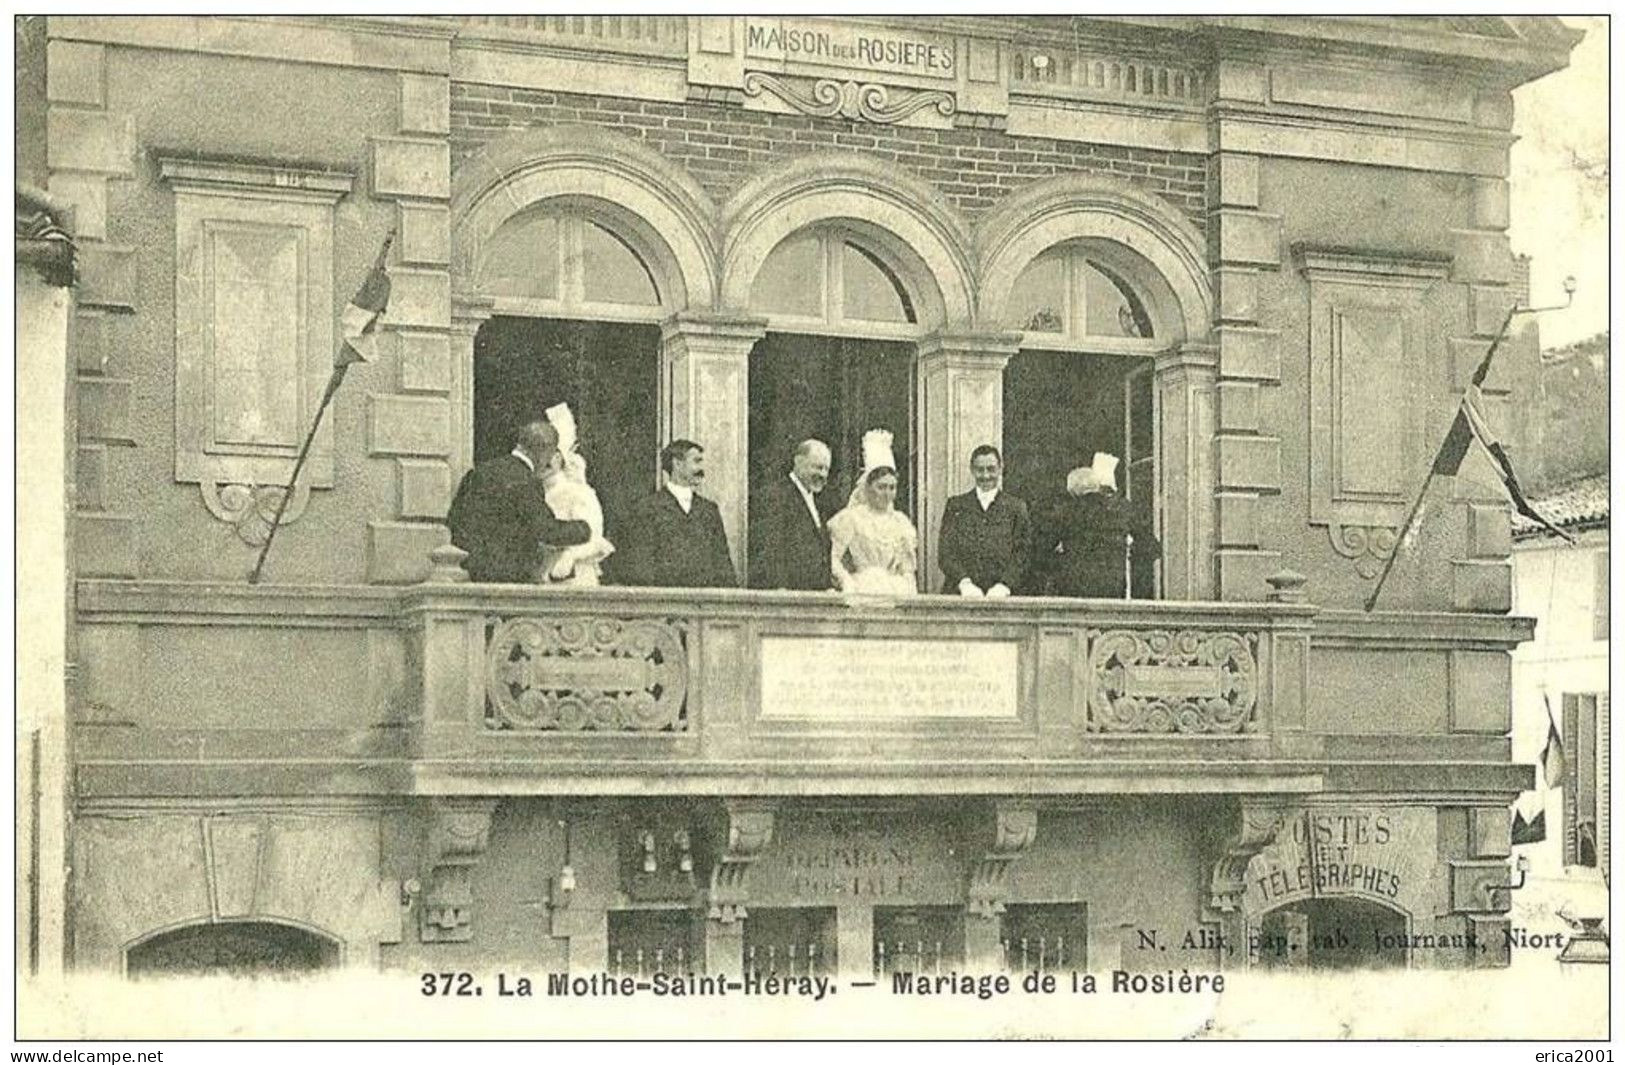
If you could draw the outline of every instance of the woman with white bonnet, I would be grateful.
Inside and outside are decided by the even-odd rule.
[[[831,540],[831,565],[838,587],[845,592],[896,596],[917,594],[916,567],[917,533],[907,517],[893,508],[898,484],[897,464],[892,449],[893,434],[884,430],[866,431],[862,444],[863,468],[846,507],[827,522]]]
[[[1131,535],[1133,557],[1140,560],[1159,558],[1160,548],[1149,521],[1116,491],[1116,475],[1119,459],[1107,453],[1096,452],[1091,465],[1074,469],[1067,475],[1065,500],[1038,543],[1041,567],[1049,571],[1051,594],[1089,598],[1126,598],[1129,539]]]
[[[570,547],[546,549],[536,579],[539,583],[590,586],[600,585],[601,564],[615,549],[605,537],[603,511],[597,495],[587,482],[585,458],[579,453],[577,424],[567,403],[546,409],[545,416],[560,436],[556,464],[544,473],[545,498],[548,506],[559,519],[586,521],[593,536],[586,543]]]

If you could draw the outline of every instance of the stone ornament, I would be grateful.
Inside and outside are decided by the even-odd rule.
[[[1397,529],[1390,526],[1339,525],[1334,523],[1326,527],[1333,548],[1341,557],[1352,560],[1360,577],[1370,579],[1377,575],[1383,563],[1393,555],[1398,541]]]
[[[791,83],[770,74],[752,71],[744,74],[743,91],[747,97],[758,97],[767,92],[801,113],[815,117],[836,117],[886,124],[896,123],[920,111],[934,107],[941,116],[950,117],[955,113],[955,101],[950,93],[939,90],[919,91],[892,104],[890,89],[884,85],[821,78],[814,81],[810,93]]]
[[[215,518],[232,526],[243,543],[258,547],[265,543],[277,513],[278,506],[287,490],[285,486],[230,483],[222,484],[204,478],[200,485],[204,504]],[[301,518],[309,501],[310,486],[308,481],[301,481],[281,518],[280,524],[289,525]]]
[[[688,729],[686,702],[688,671],[686,640],[681,624],[673,620],[596,618],[526,618],[503,621],[492,632],[487,645],[487,727],[499,730],[579,732],[592,731],[682,732]]]
[[[1092,732],[1125,733],[1233,734],[1252,731],[1258,692],[1257,634],[1187,630],[1113,631],[1089,633],[1089,687],[1087,729]]]
[[[1038,812],[1036,807],[1023,803],[996,803],[989,813],[978,817],[976,828],[981,830],[992,829],[981,847],[971,844],[967,893],[967,911],[974,916],[994,917],[1005,911],[1010,870],[1017,859],[1031,847],[1037,836]]]

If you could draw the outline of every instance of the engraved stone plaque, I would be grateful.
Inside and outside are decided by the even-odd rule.
[[[1018,717],[1019,643],[1012,641],[765,637],[761,643],[761,716],[765,718],[812,718],[828,720],[934,718],[1014,718]]]

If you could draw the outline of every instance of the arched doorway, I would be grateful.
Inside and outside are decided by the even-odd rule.
[[[1123,181],[1073,173],[1038,182],[1005,200],[979,227],[983,314],[990,321],[1019,332],[1023,339],[1004,376],[1008,480],[1038,510],[1064,490],[1066,468],[1088,463],[1097,449],[1119,456],[1118,487],[1143,514],[1150,511],[1162,547],[1161,560],[1136,559],[1133,594],[1200,599],[1212,595],[1213,517],[1213,440],[1217,365],[1209,339],[1214,307],[1202,234],[1170,204]]]
[[[133,978],[176,976],[215,976],[298,977],[338,966],[342,958],[339,943],[316,932],[286,923],[267,921],[234,921],[188,925],[154,935],[130,947],[126,952],[126,974]]]
[[[613,542],[627,522],[638,497],[653,486],[659,440],[660,323],[675,295],[656,267],[659,258],[645,246],[650,237],[587,199],[557,197],[509,218],[484,244],[477,275],[478,291],[490,298],[493,315],[478,328],[473,344],[473,461],[507,453],[516,430],[557,403],[569,403],[580,430],[579,447],[604,510],[606,534]],[[605,575],[614,577],[613,556]]]
[[[1006,306],[1005,325],[1022,332],[1021,348],[1004,370],[1004,436],[1009,489],[1032,505],[1040,530],[1046,526],[1045,516],[1059,510],[1068,470],[1088,463],[1097,451],[1119,457],[1118,487],[1124,498],[1154,526],[1157,516],[1155,399],[1152,360],[1165,344],[1146,298],[1117,263],[1125,254],[1102,241],[1076,240],[1055,245],[1037,256],[1018,277]],[[1142,549],[1133,556],[1131,593],[1134,598],[1155,598],[1159,588],[1160,555]]]
[[[1332,970],[1404,968],[1409,961],[1407,919],[1402,912],[1363,898],[1338,896],[1301,899],[1261,914],[1249,939],[1253,964],[1262,969],[1328,969]]]
[[[799,441],[810,437],[824,440],[834,453],[828,495],[836,506],[846,499],[859,473],[861,436],[869,429],[882,428],[892,431],[899,476],[898,508],[911,515],[916,496],[913,457],[914,354],[920,327],[921,296],[900,257],[861,227],[833,222],[808,227],[785,238],[765,259],[751,289],[751,311],[768,319],[768,332],[751,353],[749,367],[749,481],[752,504],[772,481],[785,475],[792,450]]]

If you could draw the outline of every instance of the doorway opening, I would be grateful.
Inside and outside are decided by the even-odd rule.
[[[861,442],[866,430],[885,429],[893,433],[893,452],[899,466],[896,508],[913,518],[914,486],[912,456],[914,346],[911,342],[770,332],[752,351],[749,368],[749,486],[751,507],[756,508],[765,489],[789,473],[792,450],[803,439],[816,438],[829,444],[832,454],[831,475],[824,493],[836,509],[843,506],[861,472]]]
[[[1087,354],[1025,347],[1012,358],[1004,371],[1004,444],[1006,479],[1010,492],[1028,502],[1038,525],[1062,507],[1068,471],[1089,464],[1096,451],[1118,456],[1117,488],[1129,505],[1154,524],[1156,487],[1153,377],[1148,359],[1135,355]],[[1137,599],[1155,598],[1158,590],[1159,559],[1140,552],[1133,559],[1131,596]]]
[[[597,492],[605,515],[605,535],[613,543],[628,521],[639,498],[655,487],[658,464],[658,392],[660,329],[654,324],[573,320],[527,317],[493,317],[481,326],[474,343],[474,458],[476,462],[508,453],[516,429],[533,420],[544,420],[547,407],[568,402],[579,426],[579,449],[586,461],[588,481]],[[605,580],[614,581],[616,555],[606,565]]]
[[[1297,901],[1265,913],[1257,925],[1256,964],[1263,969],[1329,969],[1334,970],[1404,968],[1408,961],[1406,916],[1383,905],[1356,898],[1317,898]]]
[[[237,921],[191,925],[156,935],[127,950],[126,971],[131,978],[182,976],[220,976],[298,977],[338,966],[340,959],[339,943],[309,930],[277,922],[263,921]]]

